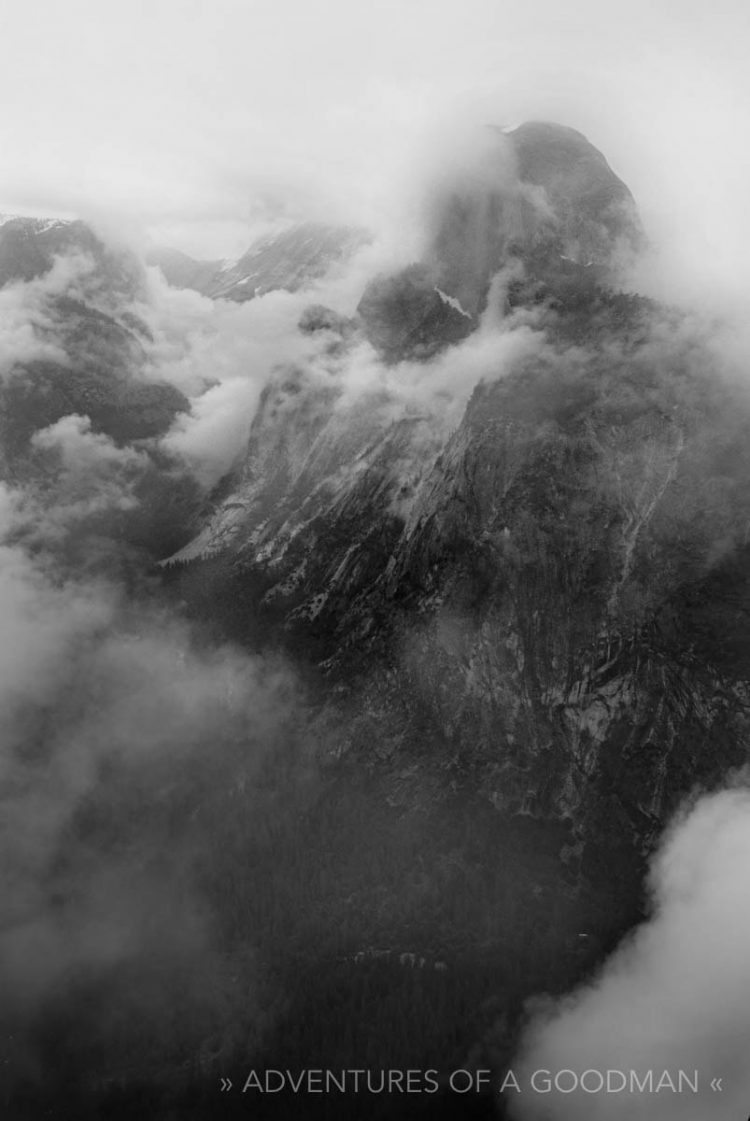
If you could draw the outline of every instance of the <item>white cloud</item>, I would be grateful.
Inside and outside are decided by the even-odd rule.
[[[745,785],[702,798],[668,830],[651,869],[652,918],[627,937],[593,982],[537,1015],[526,1032],[521,1053],[512,1066],[522,1085],[528,1085],[533,1070],[608,1071],[654,1071],[654,1085],[665,1069],[676,1079],[678,1071],[699,1072],[699,1093],[555,1093],[548,1095],[525,1093],[516,1101],[514,1115],[526,1121],[616,1121],[620,1118],[668,1121],[679,1118],[685,1121],[729,1121],[748,1112],[750,1085],[746,1051],[750,1017],[750,793]],[[721,1077],[723,1092],[712,1092],[710,1082]]]

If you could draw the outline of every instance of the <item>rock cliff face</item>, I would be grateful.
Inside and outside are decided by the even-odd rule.
[[[496,212],[482,203],[497,231],[495,246],[472,273],[461,232],[477,215],[451,201],[435,244],[433,275],[449,288],[431,301],[425,266],[370,287],[359,308],[367,332],[388,360],[404,354],[405,322],[400,294],[409,286],[420,295],[419,358],[463,337],[454,313],[472,329],[475,323],[443,299],[466,300],[474,315],[488,297],[492,271],[516,261],[504,305],[506,333],[533,325],[532,344],[477,385],[457,426],[451,431],[434,408],[401,405],[385,391],[349,400],[335,369],[282,372],[264,395],[253,426],[245,466],[196,540],[173,558],[187,581],[226,594],[240,632],[246,618],[283,630],[292,649],[303,651],[336,687],[328,709],[347,714],[333,752],[389,776],[390,798],[408,805],[470,787],[504,814],[568,821],[577,839],[564,855],[577,869],[613,850],[641,854],[679,798],[697,782],[709,783],[745,757],[748,651],[744,649],[746,528],[750,522],[750,463],[742,433],[750,411],[747,397],[722,380],[700,327],[649,301],[612,288],[625,249],[632,252],[643,239],[631,197],[597,151],[573,130],[532,123],[511,133],[521,210],[534,216],[522,229],[503,225],[504,180]]]
[[[373,607],[361,613],[351,650],[335,656],[342,668],[354,662],[376,619],[383,619],[392,603],[394,631],[388,653],[365,687],[368,699],[351,740],[363,750],[388,726],[395,750],[427,752],[454,781],[476,783],[499,810],[569,820],[582,841],[645,844],[656,834],[678,800],[697,782],[709,784],[746,758],[747,663],[737,655],[747,607],[745,578],[748,460],[729,400],[717,401],[706,381],[660,385],[659,371],[636,350],[611,367],[592,358],[562,369],[558,356],[475,392],[463,421],[426,477],[383,575],[364,595]],[[422,721],[406,718],[417,698]]]
[[[369,340],[389,360],[430,357],[439,347],[456,341],[474,331],[487,304],[492,279],[505,270],[518,281],[522,272],[524,298],[528,300],[572,284],[613,284],[645,240],[632,196],[598,151],[576,130],[533,121],[508,132],[490,129],[467,163],[440,182],[431,199],[427,219],[428,234],[424,262],[394,276],[376,278],[365,291],[359,308]]]

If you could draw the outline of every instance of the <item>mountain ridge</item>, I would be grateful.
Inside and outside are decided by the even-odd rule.
[[[296,291],[323,276],[334,267],[345,265],[355,252],[370,241],[368,233],[362,228],[311,222],[300,222],[276,233],[260,237],[236,260],[196,260],[178,250],[156,247],[147,253],[147,262],[158,267],[171,286],[193,289],[208,297],[242,303],[274,290]]]
[[[378,739],[417,748],[420,725],[402,714],[428,706],[431,734],[468,782],[505,811],[574,819],[592,853],[601,842],[601,805],[622,819],[636,859],[697,776],[708,782],[742,759],[744,677],[705,689],[706,665],[677,659],[674,647],[651,646],[676,597],[715,571],[702,520],[717,517],[710,489],[729,485],[739,504],[741,489],[724,481],[706,447],[706,429],[733,431],[733,452],[742,471],[732,393],[699,372],[702,341],[675,312],[615,287],[623,240],[632,252],[645,244],[630,193],[580,133],[539,123],[514,130],[514,149],[529,180],[555,195],[562,219],[553,223],[544,210],[510,244],[502,233],[473,305],[489,299],[490,271],[517,262],[502,301],[508,335],[520,321],[531,324],[533,346],[494,379],[477,385],[453,433],[416,409],[394,422],[387,400],[375,395],[343,412],[334,372],[327,390],[298,372],[289,383],[282,371],[261,400],[242,473],[196,540],[170,559],[172,565],[206,564],[208,583],[227,581],[229,599],[249,589],[254,625],[263,616],[357,698],[364,687],[373,719],[353,718],[344,750],[369,765],[362,746]],[[436,293],[435,277],[455,276],[448,294],[461,289],[464,262],[449,255],[436,274],[430,264],[369,287],[358,309],[365,333],[387,362],[422,361],[462,345],[480,327]],[[601,794],[616,743],[636,758],[661,736],[666,744],[612,796]],[[428,685],[403,665],[414,617],[419,621],[423,662],[438,669]],[[707,726],[688,766],[667,764],[678,737],[704,720]],[[459,195],[450,195],[433,257],[459,238],[453,227]],[[741,547],[731,526],[738,510],[722,506],[715,532],[732,549]],[[430,309],[420,322],[428,349],[411,345],[415,291]],[[366,304],[376,303],[395,344],[382,346]],[[734,730],[729,732],[727,700],[711,701],[712,687],[734,694]],[[443,712],[440,692],[462,698],[460,719]],[[671,664],[669,700],[662,711],[657,678]],[[648,574],[661,551],[660,578],[650,589]],[[626,734],[622,724],[639,711],[636,730]],[[557,631],[535,620],[544,614],[558,620]],[[440,646],[446,626],[455,636],[447,651]],[[578,244],[578,260],[559,250]],[[471,200],[461,222],[474,220]],[[494,640],[479,637],[490,626]]]

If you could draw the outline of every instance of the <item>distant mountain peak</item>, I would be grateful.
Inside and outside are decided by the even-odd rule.
[[[61,228],[70,224],[70,220],[55,218],[44,218],[22,215],[11,213],[0,212],[0,227],[4,226],[10,223],[18,223],[30,231],[36,234],[42,233],[50,229]]]
[[[276,233],[257,238],[241,257],[234,261],[198,261],[176,250],[156,248],[148,255],[148,262],[159,267],[168,283],[174,287],[191,288],[211,298],[244,302],[273,290],[295,291],[321,278],[333,268],[345,262],[360,248],[369,241],[369,234],[363,228],[312,222],[296,224]]]

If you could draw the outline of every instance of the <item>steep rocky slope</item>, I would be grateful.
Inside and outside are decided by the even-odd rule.
[[[500,813],[568,821],[577,840],[564,853],[575,867],[615,848],[636,863],[678,799],[696,782],[710,783],[745,756],[747,657],[739,655],[747,608],[744,576],[750,466],[742,434],[750,409],[746,394],[723,379],[703,326],[614,287],[624,255],[643,243],[632,197],[596,150],[574,130],[533,123],[511,133],[514,168],[510,229],[504,218],[507,177],[480,202],[452,195],[438,225],[433,264],[448,291],[436,295],[436,310],[458,291],[475,311],[487,300],[493,271],[509,266],[501,333],[531,330],[532,344],[477,385],[457,427],[450,432],[435,406],[405,406],[384,391],[349,399],[339,373],[354,342],[343,340],[327,370],[282,371],[266,390],[253,425],[245,465],[197,539],[172,559],[195,596],[232,605],[229,627],[282,628],[292,649],[305,652],[324,676],[338,684],[334,710],[348,715],[334,751],[390,775],[391,797],[407,805],[436,799],[457,788],[478,790]],[[495,247],[477,266],[461,233],[490,214]],[[404,328],[403,304],[392,298],[396,277],[378,312],[394,339]],[[425,335],[433,352],[461,338],[430,317],[438,337]],[[365,294],[359,312],[376,347],[381,341],[367,308],[378,287]]]

